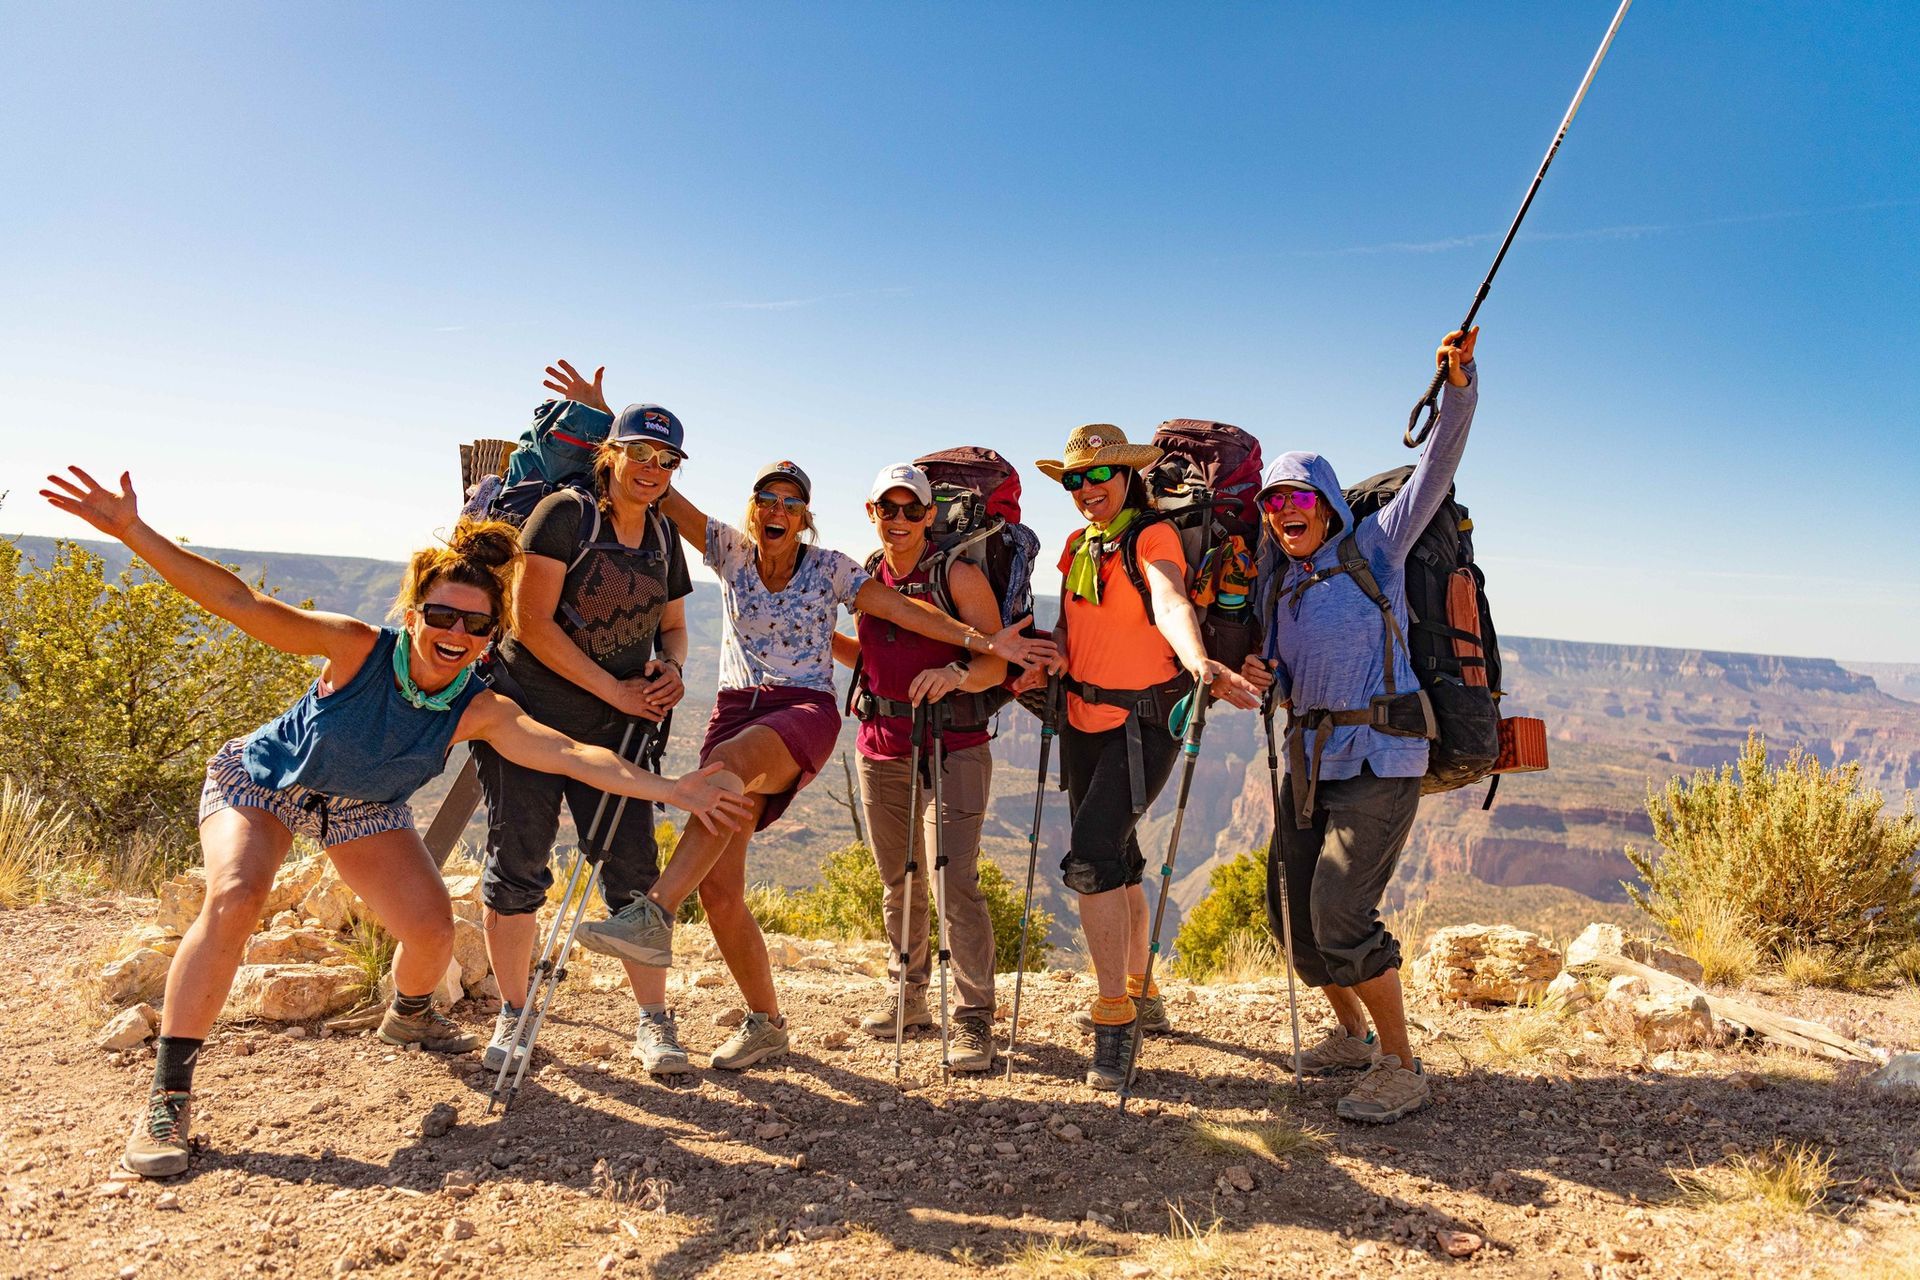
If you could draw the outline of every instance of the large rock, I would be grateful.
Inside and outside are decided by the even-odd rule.
[[[332,865],[326,855],[315,855],[283,864],[276,873],[261,917],[263,924],[281,913],[295,908]]]
[[[124,1010],[109,1021],[97,1041],[102,1049],[112,1051],[132,1049],[144,1043],[153,1036],[159,1024],[159,1013],[150,1005],[142,1003]]]
[[[1864,1083],[1883,1089],[1894,1090],[1920,1090],[1920,1053],[1909,1052],[1895,1055],[1881,1067],[1864,1078]],[[1916,1163],[1920,1165],[1920,1153],[1916,1153]]]
[[[1440,1002],[1478,1004],[1518,1004],[1541,998],[1561,968],[1561,955],[1547,940],[1533,933],[1506,925],[1466,925],[1444,928],[1435,934],[1427,952],[1413,963],[1410,986],[1429,998]]]
[[[158,886],[158,904],[154,924],[174,936],[182,936],[198,915],[205,900],[207,888],[206,874],[204,868],[189,868]]]
[[[242,962],[252,965],[267,965],[297,963],[337,963],[347,956],[336,934],[318,928],[299,927],[268,929],[249,938]]]
[[[484,933],[478,924],[456,918],[454,929],[454,942],[453,957],[461,972],[462,985],[471,992],[490,973],[490,961],[486,946]]]
[[[1614,924],[1592,923],[1567,948],[1565,968],[1577,969],[1604,955],[1621,956],[1652,967],[1697,985],[1703,981],[1704,971],[1701,965],[1690,957],[1642,938],[1627,936],[1622,928]]]
[[[1593,1005],[1592,997],[1584,981],[1571,972],[1561,972],[1547,987],[1542,998],[1542,1006],[1565,1016],[1576,1013]]]
[[[300,910],[327,930],[344,931],[356,921],[369,914],[368,909],[339,876],[329,859],[323,859],[326,865],[301,899]]]
[[[1716,1038],[1712,1013],[1705,996],[1665,992],[1637,997],[1631,1005],[1632,1023],[1635,1037],[1647,1053],[1654,1054],[1676,1049],[1711,1045]]]
[[[232,1019],[254,1019],[278,1022],[304,1022],[319,1019],[349,1008],[363,995],[363,985],[358,971],[347,967],[312,964],[287,964],[283,965],[243,965],[237,973],[222,1016]]]
[[[180,936],[157,924],[141,924],[131,930],[124,941],[137,948],[147,948],[169,957],[176,953],[181,941]]]
[[[450,897],[456,905],[465,902],[480,903],[481,886],[482,876],[476,872],[468,874],[454,874],[445,876],[445,883]]]
[[[141,946],[127,955],[103,966],[98,975],[103,999],[117,1006],[158,999],[164,991],[167,974],[171,962],[169,956],[151,948]]]

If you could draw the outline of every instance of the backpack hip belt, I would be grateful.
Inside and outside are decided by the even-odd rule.
[[[992,720],[985,691],[968,693],[954,693],[939,702],[947,711],[944,729],[955,732],[972,732],[986,729]],[[879,718],[911,719],[916,707],[909,702],[882,697],[861,686],[856,688],[850,701],[852,714],[862,723]]]
[[[1144,745],[1141,727],[1143,722],[1166,728],[1173,706],[1192,689],[1192,674],[1182,671],[1165,682],[1142,689],[1112,689],[1077,680],[1069,676],[1062,677],[1063,688],[1090,705],[1116,706],[1125,710],[1124,730],[1128,764],[1131,811],[1136,816],[1144,812],[1152,798],[1147,795],[1144,765]],[[1065,758],[1063,751],[1062,768],[1064,774]]]
[[[1367,708],[1340,710],[1317,708],[1301,713],[1289,713],[1286,735],[1289,782],[1296,808],[1296,828],[1311,828],[1323,753],[1335,727],[1367,727],[1389,736],[1431,739],[1437,734],[1437,722],[1428,696],[1423,689],[1407,694],[1390,693],[1374,697]]]

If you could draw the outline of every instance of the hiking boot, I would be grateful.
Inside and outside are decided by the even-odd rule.
[[[994,1047],[990,1019],[985,1015],[972,1015],[957,1019],[953,1026],[949,1043],[948,1064],[953,1071],[967,1073],[985,1072],[991,1069],[994,1059]]]
[[[1092,1059],[1085,1077],[1086,1083],[1097,1090],[1116,1091],[1126,1083],[1135,1023],[1130,1022],[1116,1026],[1094,1024],[1094,1043]]]
[[[692,1070],[690,1058],[679,1040],[676,1021],[671,1012],[651,1013],[642,1010],[630,1055],[640,1060],[644,1071],[654,1075],[680,1074]]]
[[[1171,1034],[1173,1030],[1162,995],[1155,995],[1150,997],[1132,996],[1144,1032],[1148,1034]],[[1090,1010],[1083,1008],[1074,1014],[1072,1020],[1075,1025],[1085,1032],[1092,1033],[1095,1029]]]
[[[492,1036],[486,1047],[482,1060],[484,1069],[497,1072],[505,1065],[511,1047],[514,1059],[514,1070],[518,1068],[520,1059],[528,1052],[524,1043],[516,1048],[512,1048],[515,1028],[519,1025],[521,1010],[503,1002]],[[527,1026],[531,1028],[531,1017]]]
[[[464,1054],[480,1046],[480,1038],[466,1032],[457,1024],[440,1012],[431,1008],[417,1015],[406,1015],[389,1006],[376,1032],[377,1036],[386,1043],[399,1046],[415,1044],[428,1051],[444,1054]]]
[[[1301,1073],[1316,1075],[1349,1070],[1363,1070],[1371,1067],[1377,1056],[1377,1041],[1372,1031],[1363,1037],[1354,1035],[1343,1026],[1337,1023],[1320,1041],[1301,1051],[1298,1066]]]
[[[1411,1070],[1402,1067],[1398,1057],[1389,1053],[1379,1056],[1351,1092],[1338,1102],[1336,1112],[1340,1118],[1364,1123],[1385,1124],[1395,1122],[1427,1105],[1431,1099],[1429,1080],[1421,1069],[1417,1057]]]
[[[581,945],[592,951],[648,966],[667,967],[673,962],[671,950],[673,922],[662,907],[644,895],[636,895],[616,913],[604,920],[589,922],[581,926],[576,936]]]
[[[732,1036],[710,1056],[710,1065],[716,1069],[739,1070],[765,1060],[781,1056],[787,1052],[789,1041],[788,1032],[784,1026],[775,1025],[765,1013],[749,1012]]]
[[[189,1133],[192,1107],[190,1094],[184,1091],[170,1092],[155,1089],[151,1094],[146,1108],[137,1119],[122,1158],[123,1168],[142,1177],[154,1178],[176,1175],[187,1169],[191,1148]]]
[[[861,1020],[859,1028],[878,1039],[889,1041],[894,1040],[899,992],[897,986],[883,1002]],[[906,988],[906,1006],[903,1026],[905,1030],[934,1026],[929,1007],[926,986],[911,985]]]

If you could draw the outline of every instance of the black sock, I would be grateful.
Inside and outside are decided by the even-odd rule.
[[[431,993],[415,996],[400,995],[397,990],[391,1004],[393,1011],[404,1016],[417,1016],[428,1011],[431,1000]]]
[[[204,1040],[163,1035],[158,1038],[156,1065],[153,1088],[157,1091],[174,1092],[186,1092],[191,1090],[193,1072],[197,1062],[197,1056]]]

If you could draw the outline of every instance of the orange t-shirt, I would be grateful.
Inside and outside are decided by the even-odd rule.
[[[1177,675],[1181,667],[1171,647],[1148,617],[1142,598],[1128,578],[1118,551],[1107,556],[1101,566],[1099,605],[1069,593],[1065,602],[1068,671],[1074,679],[1110,689],[1141,689],[1164,683]],[[1163,521],[1150,525],[1137,536],[1136,549],[1142,572],[1149,563],[1164,560],[1185,568],[1184,554],[1178,533]],[[1122,726],[1128,713],[1121,707],[1086,704],[1080,697],[1068,694],[1069,723],[1083,732],[1098,732]],[[1064,575],[1072,563],[1075,535],[1060,558],[1059,567]]]

